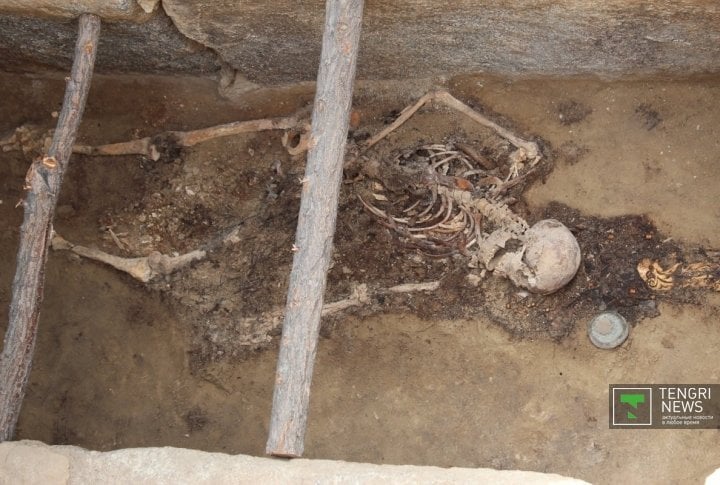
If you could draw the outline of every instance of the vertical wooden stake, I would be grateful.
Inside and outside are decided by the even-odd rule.
[[[266,449],[267,454],[286,457],[299,457],[303,453],[313,369],[316,352],[327,272],[332,254],[332,245],[341,180],[362,18],[363,0],[327,0],[322,49],[313,114],[309,153],[303,187],[296,238],[295,253],[290,279],[276,377],[269,434]]]
[[[16,271],[13,283],[8,326],[0,359],[0,442],[11,439],[15,429],[32,364],[40,307],[42,301],[46,262],[52,234],[52,222],[61,186],[81,119],[90,85],[101,24],[99,17],[86,13],[79,18],[79,29],[71,75],[67,83],[64,101],[51,146],[46,156],[33,162],[26,176],[25,187],[27,193],[24,203],[24,219],[21,229]]]

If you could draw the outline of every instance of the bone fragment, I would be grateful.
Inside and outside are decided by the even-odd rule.
[[[204,259],[207,251],[201,250],[196,250],[177,256],[170,256],[155,252],[145,257],[133,258],[125,258],[112,255],[97,249],[72,244],[55,233],[52,240],[52,249],[57,250],[68,250],[82,257],[103,263],[128,274],[143,283],[147,283],[158,276],[170,274],[188,265],[194,261]]]
[[[416,283],[409,283],[398,285],[391,287],[386,290],[387,292],[396,293],[405,293],[419,291],[433,291],[437,290],[440,286],[440,281],[430,281],[432,282]]]

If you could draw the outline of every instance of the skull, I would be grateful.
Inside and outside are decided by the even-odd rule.
[[[520,241],[522,245],[515,251],[508,251],[498,254],[493,260],[489,266],[495,273],[506,276],[515,284],[527,289],[533,293],[548,294],[555,292],[571,281],[579,268],[581,260],[581,253],[577,241],[568,228],[554,218],[540,221],[527,230]]]

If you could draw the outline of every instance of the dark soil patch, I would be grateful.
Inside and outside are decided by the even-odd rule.
[[[184,321],[193,322],[194,345],[189,354],[191,368],[201,373],[208,364],[245,356],[248,352],[267,347],[280,335],[279,320],[268,316],[284,306],[300,197],[303,162],[290,158],[272,133],[222,141],[222,153],[206,147],[175,152],[176,158],[141,162],[146,175],[139,200],[102,214],[103,227],[112,227],[128,249],[120,252],[108,236],[103,241],[105,251],[130,254],[186,252],[198,248],[212,248],[208,258],[150,285],[171,300]],[[459,253],[445,258],[433,257],[403,243],[396,232],[381,223],[361,205],[357,194],[366,194],[374,179],[363,176],[363,170],[348,169],[341,194],[332,267],[329,272],[326,303],[347,298],[359,284],[366,284],[373,295],[371,302],[343,313],[364,316],[385,312],[407,311],[427,320],[487,317],[518,338],[561,339],[602,309],[619,310],[633,324],[657,314],[656,295],[647,289],[634,267],[642,257],[661,259],[681,250],[660,235],[650,221],[641,216],[602,219],[585,216],[561,204],[552,204],[540,213],[529,213],[522,199],[523,190],[552,171],[553,157],[548,151],[539,166],[504,195],[513,203],[512,209],[531,224],[545,218],[559,219],[575,233],[583,253],[582,265],[575,279],[562,290],[547,296],[531,294],[486,271],[468,267],[468,257]],[[411,163],[417,146],[433,141],[411,125],[368,154],[369,159],[383,161],[374,172],[392,193],[401,194],[417,183],[386,164],[389,159],[400,165]],[[512,147],[493,132],[464,127],[440,138],[439,143],[468,145],[494,168],[490,175],[507,178]],[[440,281],[438,291],[398,294],[377,291],[400,284]],[[564,122],[578,122],[591,111],[575,101],[560,104]],[[583,147],[567,143],[560,148],[561,156],[570,164],[584,155]],[[446,124],[453,123],[454,114],[436,113],[417,122],[422,125],[440,119]],[[342,317],[331,317],[324,320],[323,335],[330,335]],[[218,245],[214,242],[233,231],[235,243]],[[67,197],[76,208],[82,204],[70,193]],[[82,167],[85,178],[90,166]]]
[[[654,109],[651,104],[646,103],[642,103],[636,107],[635,112],[640,118],[645,128],[650,131],[657,127],[663,120],[659,112]]]
[[[592,113],[592,108],[574,100],[565,100],[557,104],[556,111],[560,123],[564,125],[571,125],[582,122],[584,119]]]

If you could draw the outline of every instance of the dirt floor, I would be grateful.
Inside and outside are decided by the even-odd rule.
[[[447,109],[427,107],[367,155],[381,167],[374,181],[358,166],[346,170],[326,302],[347,298],[363,283],[371,292],[370,301],[324,320],[313,386],[306,457],[382,463],[505,468],[555,472],[603,484],[641,475],[659,483],[684,483],[704,477],[720,464],[716,430],[609,430],[607,403],[610,383],[716,383],[720,377],[712,362],[720,343],[717,326],[720,295],[706,288],[681,288],[659,293],[648,288],[635,270],[641,258],[685,264],[704,262],[717,271],[720,214],[718,148],[720,137],[720,79],[604,81],[585,79],[513,80],[463,75],[440,83],[455,96],[522,136],[539,142],[544,156],[534,173],[511,190],[511,209],[531,223],[550,216],[563,222],[577,237],[583,256],[578,275],[566,288],[550,296],[531,295],[481,268],[471,268],[466,253],[438,259],[411,248],[365,209],[358,198],[381,181],[387,194],[402,197],[407,191],[387,161],[424,143],[469,144],[498,167],[494,174],[506,176],[508,146],[486,129]],[[67,240],[127,257],[210,248],[208,258],[146,286],[112,269],[62,251],[51,253],[36,358],[16,437],[100,449],[165,445],[262,456],[267,435],[279,326],[272,312],[282,308],[291,262],[304,159],[289,157],[277,131],[215,140],[188,149],[171,150],[157,162],[138,156],[73,158],[65,183],[54,228]],[[210,80],[96,77],[79,139],[80,143],[101,144],[231,121],[292,114],[312,101],[312,85],[263,91],[232,102],[218,97]],[[51,129],[62,100],[63,79],[0,74],[0,138],[22,124]],[[6,315],[22,210],[16,207],[33,147],[27,152],[0,152],[0,308]],[[358,125],[349,136],[357,144],[390,123],[404,106],[433,86],[429,80],[409,84],[361,83],[355,102]],[[618,311],[633,325],[629,340],[614,352],[595,349],[586,338],[587,321],[605,308]],[[385,291],[396,284],[440,281],[437,291],[395,294]]]

